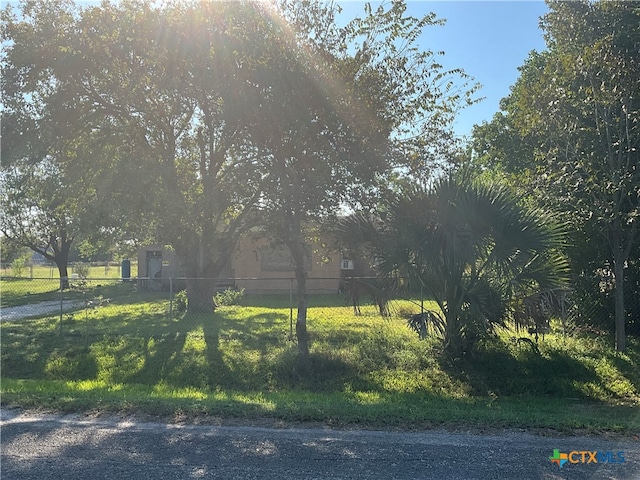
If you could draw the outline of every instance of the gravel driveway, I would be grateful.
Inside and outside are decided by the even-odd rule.
[[[50,314],[59,314],[61,307],[61,301],[46,301],[37,303],[30,304],[11,307],[0,307],[0,320],[7,321],[17,320],[31,317],[42,316]],[[64,312],[84,307],[84,302],[75,300],[62,301],[62,309]]]

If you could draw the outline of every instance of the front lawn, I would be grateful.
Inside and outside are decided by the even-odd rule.
[[[2,404],[67,411],[96,411],[150,414],[171,418],[186,416],[320,422],[324,424],[375,427],[427,428],[433,426],[499,427],[640,431],[640,341],[629,338],[629,350],[624,354],[613,352],[611,338],[588,334],[565,337],[553,333],[540,342],[538,354],[524,342],[512,342],[513,332],[501,332],[499,338],[483,342],[472,357],[454,361],[441,352],[438,342],[419,340],[399,315],[417,308],[413,303],[400,304],[391,320],[378,317],[373,306],[363,308],[363,316],[355,316],[340,296],[311,297],[308,321],[311,338],[311,356],[306,366],[298,363],[296,343],[291,335],[288,297],[246,297],[242,306],[224,307],[210,315],[168,315],[168,301],[158,296],[136,294],[106,305],[65,315],[61,326],[57,316],[2,323]]]

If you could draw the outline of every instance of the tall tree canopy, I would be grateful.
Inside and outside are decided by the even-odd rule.
[[[420,19],[406,17],[403,1],[366,10],[364,16],[340,28],[336,21],[337,6],[313,2],[176,2],[163,5],[133,0],[78,6],[67,0],[22,3],[18,17],[8,8],[3,14],[3,39],[7,45],[3,57],[3,87],[13,100],[18,115],[6,116],[8,145],[17,159],[22,155],[22,138],[33,138],[40,131],[49,131],[58,151],[67,152],[81,144],[90,155],[75,166],[112,185],[110,196],[114,208],[109,227],[141,228],[141,222],[154,231],[157,241],[174,247],[185,268],[190,311],[211,311],[214,284],[239,236],[262,218],[270,218],[271,231],[288,245],[296,259],[304,247],[304,225],[348,202],[362,202],[393,169],[419,174],[451,144],[450,122],[458,108],[470,100],[475,87],[468,87],[463,71],[444,71],[430,51],[419,51],[415,42],[425,27],[438,23],[432,14]],[[305,270],[296,271],[303,299]]]
[[[270,25],[258,4],[205,2],[181,3],[160,7],[144,2],[105,3],[77,10],[71,2],[23,3],[19,20],[7,11],[4,39],[9,45],[3,61],[5,88],[15,90],[14,96],[39,114],[31,116],[39,129],[46,128],[64,147],[90,136],[99,153],[79,167],[84,170],[120,172],[120,188],[116,188],[121,206],[132,197],[131,190],[144,200],[132,202],[139,210],[128,209],[129,216],[146,210],[149,223],[155,227],[157,241],[174,246],[192,282],[188,287],[190,307],[194,312],[212,309],[213,281],[223,267],[238,236],[246,226],[268,174],[256,146],[250,142],[247,132],[250,94],[259,84],[258,67],[268,61],[264,39],[270,37]],[[20,131],[22,136],[37,134],[33,131]]]
[[[63,289],[68,285],[67,264],[71,245],[81,239],[96,238],[106,233],[103,205],[107,202],[105,183],[96,181],[95,173],[86,168],[92,157],[89,136],[63,128],[61,124],[73,125],[73,119],[54,114],[54,107],[64,95],[51,71],[44,65],[34,68],[25,67],[23,62],[33,62],[39,53],[45,57],[47,38],[33,34],[34,30],[17,21],[8,7],[2,14],[2,39],[6,44],[2,56],[2,148],[1,169],[3,216],[2,231],[5,236],[41,254],[57,265]],[[33,3],[24,13],[38,11],[37,16],[44,22],[37,26],[43,29],[49,24],[48,36],[61,41],[73,22],[72,12],[57,3]],[[57,18],[55,29],[44,17]]]
[[[503,155],[503,164],[529,169],[534,174],[530,178],[532,185],[539,196],[566,213],[566,218],[581,231],[601,234],[607,250],[600,259],[599,269],[611,268],[615,279],[615,313],[616,349],[625,349],[625,332],[624,279],[629,257],[640,237],[640,69],[640,7],[631,2],[549,2],[550,12],[541,19],[548,49],[541,53],[533,52],[521,70],[521,75],[503,105],[506,117],[496,119],[491,127],[501,132],[495,137],[503,145],[518,144],[516,148]],[[490,134],[489,125],[477,131],[476,141],[484,134]]]
[[[456,112],[471,100],[476,87],[468,86],[466,77],[461,70],[445,71],[434,59],[434,53],[417,48],[416,41],[425,28],[438,23],[433,14],[420,18],[405,16],[406,6],[403,1],[381,6],[376,10],[366,7],[364,18],[356,18],[344,27],[338,27],[335,22],[336,11],[332,6],[310,1],[298,2],[280,2],[273,13],[286,21],[283,37],[291,42],[268,67],[273,80],[260,99],[262,117],[257,126],[261,142],[272,158],[271,179],[264,196],[266,230],[289,247],[294,264],[298,290],[297,332],[301,355],[308,354],[306,327],[306,273],[305,253],[309,250],[307,228],[337,214],[342,205],[367,205],[385,187],[391,174],[400,171],[405,174],[427,176],[434,164],[452,150],[451,123]]]

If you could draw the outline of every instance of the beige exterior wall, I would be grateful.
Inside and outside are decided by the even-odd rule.
[[[246,237],[240,241],[231,260],[236,279],[236,286],[252,293],[284,293],[289,292],[291,288],[295,289],[294,272],[293,264],[287,248],[283,246],[273,247],[266,238],[255,235]],[[330,252],[318,244],[313,244],[310,249],[307,267],[308,272],[307,289],[308,293],[337,293],[340,286],[340,255],[336,252]]]
[[[233,277],[237,288],[243,288],[249,293],[287,293],[296,287],[293,264],[287,248],[283,246],[272,246],[267,239],[259,235],[250,235],[243,238],[239,243],[230,259],[229,269],[224,271],[220,277],[222,282],[228,284],[223,280]],[[308,278],[307,287],[308,293],[337,293],[341,285],[340,253],[331,252],[317,243],[311,246],[307,263]],[[138,278],[146,287],[149,282],[145,279],[151,277],[149,281],[173,278],[184,277],[184,273],[174,252],[158,246],[149,246],[138,249]],[[157,274],[159,268],[161,273]]]

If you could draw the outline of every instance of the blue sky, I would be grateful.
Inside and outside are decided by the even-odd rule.
[[[456,133],[461,136],[470,134],[473,125],[489,119],[499,110],[499,100],[509,94],[509,88],[519,76],[517,68],[522,65],[531,50],[545,50],[545,45],[542,32],[539,28],[539,17],[548,11],[544,1],[428,1],[408,0],[408,14],[418,17],[432,11],[439,17],[447,20],[444,26],[429,27],[420,40],[425,49],[446,52],[439,60],[445,68],[461,68],[483,86],[478,95],[486,98],[482,102],[466,109],[458,116],[455,126]],[[364,1],[337,0],[346,15],[352,16],[363,11]],[[371,2],[374,6],[380,2]]]

